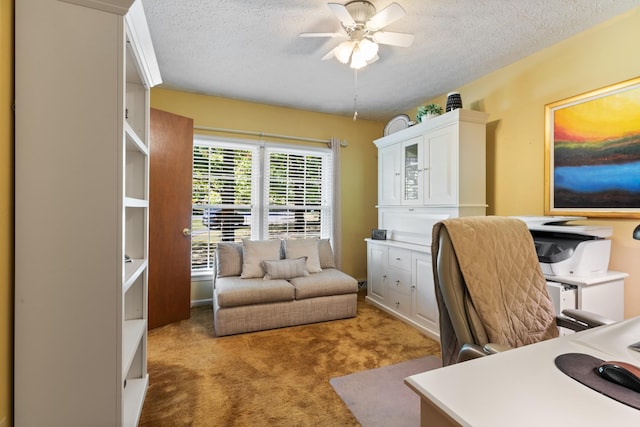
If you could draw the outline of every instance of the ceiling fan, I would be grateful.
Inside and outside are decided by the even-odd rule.
[[[328,6],[340,21],[344,30],[336,33],[301,33],[300,37],[331,37],[348,38],[321,58],[325,60],[334,57],[339,61],[345,64],[350,64],[351,68],[359,69],[379,59],[378,54],[378,44],[405,47],[410,46],[414,39],[414,34],[384,31],[379,30],[405,16],[406,12],[398,3],[393,3],[376,13],[376,9],[373,4],[368,1],[350,1],[344,5],[337,3],[328,3]]]

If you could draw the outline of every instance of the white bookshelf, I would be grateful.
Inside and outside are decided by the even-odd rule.
[[[21,0],[16,3],[16,156],[15,359],[14,416],[16,425],[85,425],[134,426],[139,421],[149,381],[146,362],[147,344],[149,165],[149,89],[160,82],[160,75],[140,0]]]

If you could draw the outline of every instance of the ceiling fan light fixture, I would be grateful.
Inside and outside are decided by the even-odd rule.
[[[367,61],[361,56],[363,55],[356,54],[356,52],[353,53],[351,62],[350,67],[357,70],[362,68],[366,66],[367,65]]]
[[[367,62],[374,58],[377,54],[379,48],[378,44],[371,41],[367,39],[362,39],[358,44],[357,48],[360,53]]]
[[[342,63],[345,64],[349,63],[349,61],[355,46],[355,42],[351,41],[346,41],[338,45],[334,51],[334,54],[337,60]]]
[[[373,4],[368,1],[359,1],[351,1],[345,4],[345,7],[350,15],[356,23],[360,22],[361,23],[367,22],[370,18],[374,16],[376,12],[376,9]]]
[[[406,12],[400,5],[394,2],[378,12],[372,2],[360,0],[352,0],[345,4],[329,2],[328,6],[340,21],[343,31],[339,33],[302,33],[301,37],[322,37],[347,36],[349,40],[341,43],[320,59],[325,60],[335,57],[339,62],[349,65],[356,70],[374,62],[379,59],[378,54],[379,44],[404,47],[410,46],[415,38],[413,34],[379,30],[405,16]]]

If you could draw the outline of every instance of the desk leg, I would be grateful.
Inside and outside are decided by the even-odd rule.
[[[422,398],[421,400],[420,423],[421,427],[459,427],[460,425],[429,400]]]

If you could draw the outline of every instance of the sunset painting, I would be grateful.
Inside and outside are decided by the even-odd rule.
[[[551,120],[552,144],[546,148],[552,151],[550,177],[552,204],[553,209],[576,209],[584,211],[611,210],[640,210],[640,78],[634,84],[601,93],[596,96],[577,97],[566,103],[547,109],[547,120]]]

